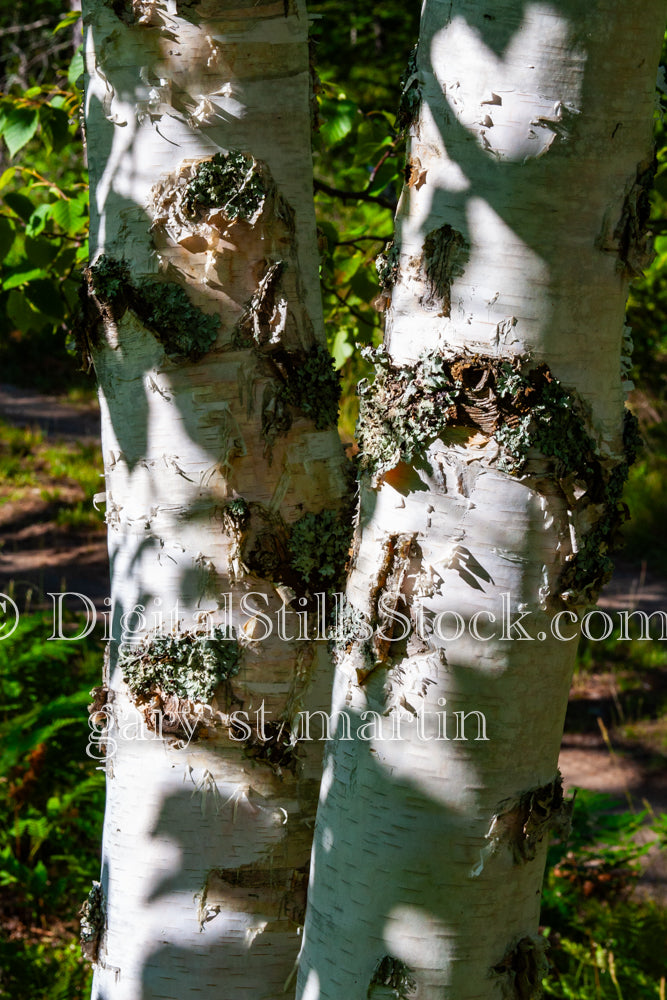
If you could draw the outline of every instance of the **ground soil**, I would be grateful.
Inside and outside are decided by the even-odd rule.
[[[577,787],[608,793],[616,798],[619,808],[649,809],[655,813],[667,813],[667,749],[665,721],[655,720],[636,740],[621,736],[619,728],[614,726],[619,710],[618,676],[613,673],[588,674],[574,679],[559,765],[567,788]],[[48,603],[47,592],[72,591],[88,595],[100,608],[109,591],[105,531],[81,533],[59,528],[53,519],[52,506],[35,490],[18,501],[7,500],[0,505],[0,591],[13,593],[21,609],[28,599],[33,605]],[[55,397],[8,385],[0,385],[0,416],[15,424],[41,428],[49,438],[71,441],[94,440],[99,434],[99,418],[95,402],[76,405]],[[667,610],[667,581],[651,573],[647,566],[620,563],[610,584],[605,589],[598,605],[610,613],[620,610]],[[639,889],[667,903],[667,852],[651,852]],[[658,671],[656,684],[667,686],[667,662],[664,671]],[[655,692],[647,691],[648,700]]]

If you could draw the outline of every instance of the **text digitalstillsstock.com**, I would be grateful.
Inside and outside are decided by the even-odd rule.
[[[375,637],[388,642],[402,642],[413,632],[420,638],[452,643],[467,635],[475,641],[544,641],[550,638],[562,642],[570,642],[582,636],[591,641],[604,641],[613,635],[616,641],[667,640],[667,611],[618,610],[613,614],[596,607],[580,615],[572,609],[561,610],[551,616],[546,631],[542,614],[540,630],[530,629],[536,614],[521,603],[514,605],[509,592],[500,594],[500,608],[478,610],[467,619],[455,610],[430,611],[423,603],[415,603],[410,617],[394,605],[395,598],[383,593],[378,600],[378,625],[374,626],[362,612],[355,609],[350,617],[350,607],[343,593],[317,593],[309,603],[304,598],[296,599],[271,612],[267,593],[247,592],[240,596],[228,593],[218,595],[215,609],[198,611],[189,625],[184,623],[177,603],[169,611],[162,610],[159,597],[153,601],[150,612],[142,603],[112,617],[111,612],[99,610],[89,596],[70,591],[47,594],[53,603],[50,641],[78,641],[94,634],[104,642],[137,643],[151,634],[178,635],[188,631],[220,637],[220,630],[225,628],[230,641],[239,638],[260,642],[276,636],[280,641],[365,641]],[[14,599],[0,592],[0,641],[10,638],[20,623],[20,613]],[[105,597],[104,605],[110,609],[111,599]]]

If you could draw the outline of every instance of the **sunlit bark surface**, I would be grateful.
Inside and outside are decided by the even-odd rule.
[[[100,386],[114,633],[106,687],[93,719],[107,757],[108,792],[101,879],[105,913],[99,940],[87,944],[96,961],[95,1000],[178,1000],[197,996],[275,1000],[291,977],[298,948],[319,772],[318,742],[290,747],[290,726],[298,710],[327,707],[330,684],[324,645],[301,640],[294,624],[304,586],[290,562],[290,527],[304,515],[337,507],[343,492],[342,454],[331,410],[318,410],[320,389],[290,391],[292,376],[311,361],[329,378],[315,347],[324,343],[312,198],[307,20],[301,1],[90,0],[85,4],[87,145],[91,177],[91,266],[87,336]],[[178,638],[226,623],[240,659],[210,694],[190,699],[156,686],[132,695],[117,664],[119,640],[154,639],[159,632]],[[208,197],[190,186],[204,163],[220,152],[238,165],[229,192]],[[229,729],[231,711],[247,712],[253,732]],[[163,658],[161,668],[178,676],[181,669]],[[281,608],[288,631],[277,633]]]
[[[603,520],[616,518],[615,475],[622,473],[624,307],[629,276],[647,262],[642,232],[650,173],[655,72],[664,23],[664,4],[650,2],[639,11],[618,0],[589,4],[425,0],[417,58],[407,81],[406,114],[413,113],[406,180],[397,215],[396,248],[385,263],[386,335],[374,387],[362,389],[361,440],[366,466],[348,602],[383,634],[370,640],[342,631],[334,694],[339,737],[326,753],[297,996],[302,1000],[363,1000],[390,996],[437,1000],[492,1000],[534,996],[545,969],[538,927],[540,887],[549,835],[568,823],[556,769],[577,634],[576,617],[581,616],[600,582],[607,543]]]

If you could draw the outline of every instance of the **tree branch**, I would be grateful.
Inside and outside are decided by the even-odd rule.
[[[335,188],[319,180],[315,179],[314,184],[315,191],[319,191],[333,197],[338,198],[344,201],[364,201],[373,203],[392,211],[396,209],[396,202],[384,197],[369,194],[367,189],[359,192],[345,191],[341,189]]]

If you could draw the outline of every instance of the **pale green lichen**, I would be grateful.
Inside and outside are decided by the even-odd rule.
[[[211,208],[220,209],[229,220],[233,221],[237,219],[250,220],[262,209],[266,195],[265,187],[258,164],[253,157],[236,150],[232,150],[227,153],[218,153],[209,160],[198,165],[194,176],[186,187],[183,201],[186,211],[193,216],[202,208]]]
[[[362,665],[361,672],[369,675],[376,666],[376,659],[372,641],[372,630],[367,616],[350,602],[344,594],[336,602],[333,621],[328,631],[327,636],[330,650],[335,659],[339,660],[357,644]]]
[[[174,282],[164,282],[154,283],[144,282],[135,294],[133,304],[140,317],[154,332],[165,347],[168,354],[183,355],[195,359],[207,353],[216,341],[221,320],[217,315],[205,313],[193,304],[184,288]]]
[[[130,308],[163,344],[168,354],[188,357],[195,360],[208,352],[216,341],[220,324],[219,315],[206,313],[193,304],[185,288],[174,282],[166,282],[155,280],[144,280],[137,284],[132,283],[128,266],[125,262],[117,260],[102,254],[88,270],[89,280],[95,297],[117,322],[126,308]]]
[[[413,369],[392,366],[387,351],[382,348],[376,351],[367,348],[363,354],[375,363],[376,373],[374,383],[368,384],[365,379],[359,384],[360,412],[357,433],[362,453],[361,469],[372,474],[394,467],[401,460],[409,462],[423,455],[429,443],[436,439],[452,420],[452,409],[458,396],[460,387],[452,377],[449,367],[443,358],[438,355],[422,358]]]
[[[545,456],[555,459],[560,476],[572,471],[586,479],[600,475],[596,444],[586,430],[582,406],[575,394],[566,390],[545,365],[540,365],[524,374],[506,363],[497,382],[498,395],[503,401],[516,401],[522,397],[528,401],[529,408],[515,423],[505,422],[494,434],[496,441],[503,446],[506,455],[499,461],[499,467],[510,472],[521,472],[525,466],[530,449],[535,449]]]
[[[130,689],[135,696],[143,698],[155,692],[203,703],[209,703],[217,686],[238,673],[241,665],[241,652],[237,642],[227,637],[226,629],[219,625],[206,632],[188,632],[164,635],[158,634],[135,643],[124,643],[119,647],[118,664]]]
[[[339,510],[328,509],[316,514],[307,513],[292,525],[289,542],[289,558],[291,568],[306,587],[312,591],[317,590],[326,591],[341,582],[349,552],[352,530],[351,519]]]
[[[373,384],[359,383],[361,401],[358,434],[361,451],[360,470],[374,481],[400,463],[425,464],[427,447],[450,427],[471,427],[482,431],[502,448],[496,465],[512,475],[530,475],[532,459],[550,459],[554,476],[574,513],[587,509],[587,525],[593,513],[593,523],[578,541],[578,551],[568,560],[559,582],[559,591],[566,602],[593,601],[612,571],[611,552],[618,547],[619,530],[628,513],[621,499],[623,485],[638,445],[637,425],[631,415],[626,416],[625,457],[615,464],[603,458],[590,431],[587,410],[577,394],[565,388],[545,364],[531,365],[529,359],[518,358],[511,362],[475,355],[449,359],[436,355],[424,357],[412,368],[395,367],[384,349],[366,352],[375,363],[376,375]]]

